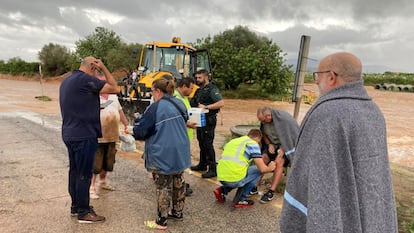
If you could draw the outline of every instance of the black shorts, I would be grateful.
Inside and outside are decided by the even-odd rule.
[[[276,159],[277,155],[277,151],[280,147],[280,145],[275,145],[275,149],[276,153],[269,153],[268,149],[268,145],[267,145],[263,143],[262,146],[262,153],[266,153],[268,156],[270,160],[270,161],[274,161]],[[288,167],[290,163],[290,161],[285,154],[283,156],[284,162],[283,166],[286,167]]]

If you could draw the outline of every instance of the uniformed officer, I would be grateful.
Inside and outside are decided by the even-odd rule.
[[[206,126],[197,128],[197,139],[199,143],[200,151],[200,160],[198,165],[190,167],[192,171],[208,171],[202,174],[203,178],[217,177],[215,152],[213,144],[217,119],[217,114],[224,105],[220,91],[209,79],[209,72],[204,69],[198,71],[195,76],[197,84],[200,88],[196,92],[191,101],[191,106],[201,108],[207,109],[209,113],[206,113]]]

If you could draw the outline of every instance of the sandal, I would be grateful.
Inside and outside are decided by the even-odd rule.
[[[99,195],[94,192],[91,192],[90,195],[90,199],[99,199]]]
[[[147,220],[149,221],[144,221],[144,225],[149,228],[151,229],[166,230],[167,228],[167,226],[163,226],[158,224],[154,221],[153,221]]]
[[[112,186],[112,185],[105,183],[100,183],[99,186],[101,189],[112,191],[115,191],[115,187]]]
[[[89,190],[90,198],[91,199],[99,199],[99,196],[95,190],[96,189],[91,189]]]

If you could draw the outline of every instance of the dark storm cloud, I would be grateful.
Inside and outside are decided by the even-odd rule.
[[[368,63],[376,63],[399,69],[414,71],[406,54],[414,52],[413,38],[414,30],[410,22],[414,21],[414,2],[407,0],[388,1],[384,0],[352,0],[348,1],[330,0],[262,0],[258,1],[248,0],[226,0],[195,1],[181,0],[172,1],[158,0],[147,1],[121,0],[116,1],[102,0],[80,1],[64,0],[24,1],[20,0],[3,0],[0,9],[1,48],[0,61],[15,57],[32,61],[37,60],[37,53],[47,43],[57,43],[73,49],[75,42],[94,32],[98,25],[114,31],[127,43],[142,43],[155,40],[169,41],[173,36],[181,36],[184,42],[194,42],[198,38],[216,35],[237,25],[248,26],[250,30],[271,39],[281,47],[289,59],[296,58],[301,35],[312,36],[310,52],[312,56],[318,59],[331,52],[346,50],[357,54]]]

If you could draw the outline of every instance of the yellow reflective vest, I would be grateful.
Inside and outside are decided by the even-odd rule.
[[[229,141],[225,146],[221,158],[218,163],[217,169],[217,173],[218,177],[217,178],[219,181],[234,182],[238,181],[242,179],[246,176],[248,168],[252,160],[245,157],[244,155],[246,146],[249,144],[256,144],[258,143],[251,139],[247,136],[243,136]]]
[[[189,107],[190,109],[191,107],[188,97],[184,96],[182,96],[180,92],[176,89],[175,89],[174,93],[174,97],[176,97],[176,98],[181,100],[184,104],[188,112]],[[187,133],[190,141],[190,143],[193,138],[193,131],[195,131],[191,128],[188,128],[187,126]]]

